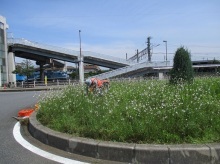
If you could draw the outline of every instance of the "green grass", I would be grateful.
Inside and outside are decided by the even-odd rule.
[[[109,92],[103,96],[90,95],[86,96],[84,93],[84,89],[78,86],[68,88],[60,92],[57,91],[52,93],[40,101],[40,109],[37,115],[38,120],[44,125],[55,130],[79,136],[103,140],[136,143],[158,143],[162,144],[167,143],[195,143],[220,142],[220,78],[203,78],[195,80],[193,84],[177,85],[170,85],[165,81],[158,81],[154,80],[150,81],[134,82],[130,81],[122,82],[112,82],[111,87]]]

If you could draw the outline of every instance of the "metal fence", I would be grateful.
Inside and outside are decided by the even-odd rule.
[[[24,88],[30,88],[41,87],[56,86],[74,85],[79,84],[78,80],[55,80],[53,81],[46,81],[48,82],[43,81],[39,81],[23,82],[25,81],[20,82],[16,82],[16,87],[19,88],[19,87]],[[15,84],[11,84],[13,83],[9,84],[8,85],[9,88],[14,88],[15,86]]]

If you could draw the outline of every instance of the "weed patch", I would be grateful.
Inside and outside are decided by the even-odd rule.
[[[72,134],[79,136],[103,140],[136,143],[158,143],[162,144],[167,143],[171,144],[184,143],[195,143],[216,142],[220,141],[220,78],[202,78],[200,79],[195,79],[192,84],[169,85],[167,81],[155,81],[157,80],[137,82],[136,81],[116,82],[112,82],[109,92],[103,96],[90,95],[86,96],[84,93],[84,88],[77,86],[68,87],[67,89],[48,95],[40,101],[40,109],[37,114],[37,119],[44,125],[52,129],[62,132]]]

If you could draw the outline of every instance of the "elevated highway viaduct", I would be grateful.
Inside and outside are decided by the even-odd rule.
[[[43,66],[46,64],[51,64],[52,60],[50,59],[55,59],[63,61],[65,61],[73,63],[78,63],[79,61],[78,60],[79,52],[73,50],[55,47],[56,46],[50,46],[34,42],[29,41],[24,39],[8,39],[8,46],[9,56],[14,56],[28,59],[36,61],[36,62],[40,67],[41,76],[41,80],[43,80]],[[129,65],[127,61],[124,59],[113,57],[106,55],[96,53],[87,51],[82,51],[82,52],[84,63],[92,64],[101,66],[113,69],[116,69]],[[11,65],[13,65],[12,62]],[[10,68],[9,70],[10,73]],[[9,66],[10,67],[10,63]]]

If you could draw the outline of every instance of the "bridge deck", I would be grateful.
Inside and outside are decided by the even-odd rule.
[[[74,63],[78,62],[79,51],[72,50],[64,48],[42,44],[36,42],[32,42],[25,39],[21,39],[19,38],[17,39],[8,39],[8,44],[9,50],[14,52],[15,56],[28,58],[34,60],[46,61],[51,58],[70,62]],[[84,62],[86,63],[93,64],[109,68],[115,69],[123,67],[129,65],[129,63],[124,59],[119,58],[97,53],[86,51],[82,51],[82,53],[84,57]]]

